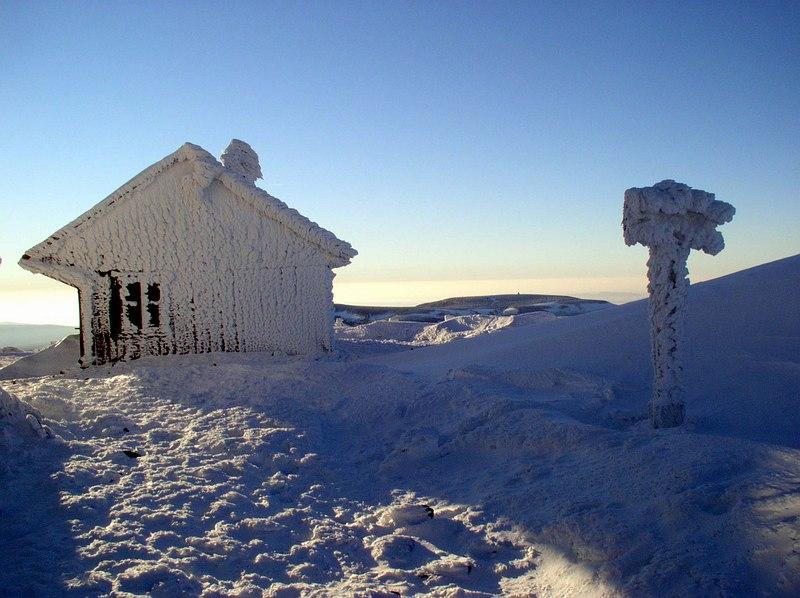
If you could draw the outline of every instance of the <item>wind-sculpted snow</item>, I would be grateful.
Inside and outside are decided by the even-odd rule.
[[[9,451],[19,449],[20,445],[33,438],[45,439],[53,436],[51,429],[42,423],[42,417],[39,411],[17,397],[0,388],[0,470],[6,465]]]
[[[430,324],[422,322],[382,320],[354,326],[340,325],[336,326],[336,336],[341,339],[415,346],[437,345],[460,339],[472,338],[509,327],[523,326],[556,319],[555,315],[546,311],[538,311],[524,314],[499,316],[474,314],[470,315],[447,317],[441,322]]]

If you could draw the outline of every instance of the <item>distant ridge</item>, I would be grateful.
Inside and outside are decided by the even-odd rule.
[[[358,324],[376,320],[387,319],[409,321],[440,322],[448,316],[466,315],[470,314],[501,315],[507,310],[517,310],[512,313],[526,313],[536,311],[546,311],[559,315],[575,315],[614,305],[607,301],[594,299],[584,299],[568,296],[532,294],[500,294],[494,295],[454,297],[412,306],[364,306],[335,304],[335,316],[348,324]]]
[[[594,300],[582,299],[570,296],[530,294],[517,294],[510,294],[476,296],[454,297],[417,305],[416,308],[436,308],[453,309],[476,308],[504,309],[535,305],[535,304],[556,302],[561,303],[586,302],[606,303],[602,300]]]
[[[56,325],[47,325],[6,322],[0,322],[0,347],[12,347],[27,351],[37,350],[76,332],[76,327]]]

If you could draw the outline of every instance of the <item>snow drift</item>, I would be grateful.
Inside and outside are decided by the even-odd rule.
[[[0,468],[5,464],[2,458],[4,452],[18,448],[20,444],[32,438],[46,438],[52,436],[50,429],[45,425],[39,411],[20,399],[0,388]]]
[[[0,369],[0,380],[57,374],[61,372],[78,369],[78,360],[80,356],[79,335],[75,334],[66,337],[57,343],[40,351],[21,358],[4,368]]]
[[[381,320],[353,326],[339,325],[335,330],[337,338],[346,340],[367,341],[414,346],[440,345],[459,339],[473,338],[480,335],[494,332],[509,327],[523,326],[555,319],[555,315],[548,311],[535,311],[530,313],[500,316],[476,314],[457,316],[446,316],[443,321],[429,324],[424,322],[388,320]]]
[[[689,287],[689,301],[691,305],[686,324],[690,347],[685,358],[687,418],[695,429],[800,447],[800,411],[797,407],[800,394],[800,254]],[[370,362],[437,379],[445,378],[449,370],[478,365],[498,370],[520,367],[530,369],[565,368],[600,376],[613,382],[616,400],[598,415],[602,417],[644,415],[652,383],[646,299],[571,318],[564,318],[524,328],[510,329],[477,338],[468,343],[421,348],[414,351],[367,358]]]

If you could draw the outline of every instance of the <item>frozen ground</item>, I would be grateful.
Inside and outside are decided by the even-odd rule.
[[[233,354],[150,359],[110,368],[3,381],[4,387],[30,406],[5,399],[10,408],[0,416],[0,536],[3,546],[0,595],[85,595],[122,594],[239,596],[352,595],[516,596],[798,595],[800,585],[800,256],[692,287],[688,327],[694,348],[688,370],[687,427],[653,432],[643,420],[649,388],[646,306],[635,303],[582,315],[512,325],[430,346],[412,344],[420,331],[395,343],[371,334],[339,341],[337,353],[318,361]],[[47,439],[26,416],[30,410],[58,437]]]

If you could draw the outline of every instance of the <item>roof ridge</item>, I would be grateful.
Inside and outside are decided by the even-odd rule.
[[[250,199],[256,208],[261,208],[265,215],[288,227],[294,232],[340,260],[336,267],[345,265],[358,253],[350,244],[340,239],[283,202],[248,181],[241,175],[224,166],[210,153],[199,145],[187,142],[169,155],[149,166],[114,191],[102,200],[25,253],[20,261],[20,265],[24,267],[27,260],[45,258],[44,251],[64,236],[72,234],[75,230],[111,207],[133,191],[149,184],[166,169],[179,162],[190,160],[202,162],[211,167],[204,170],[202,178],[209,184],[216,177],[231,190],[246,199]]]

